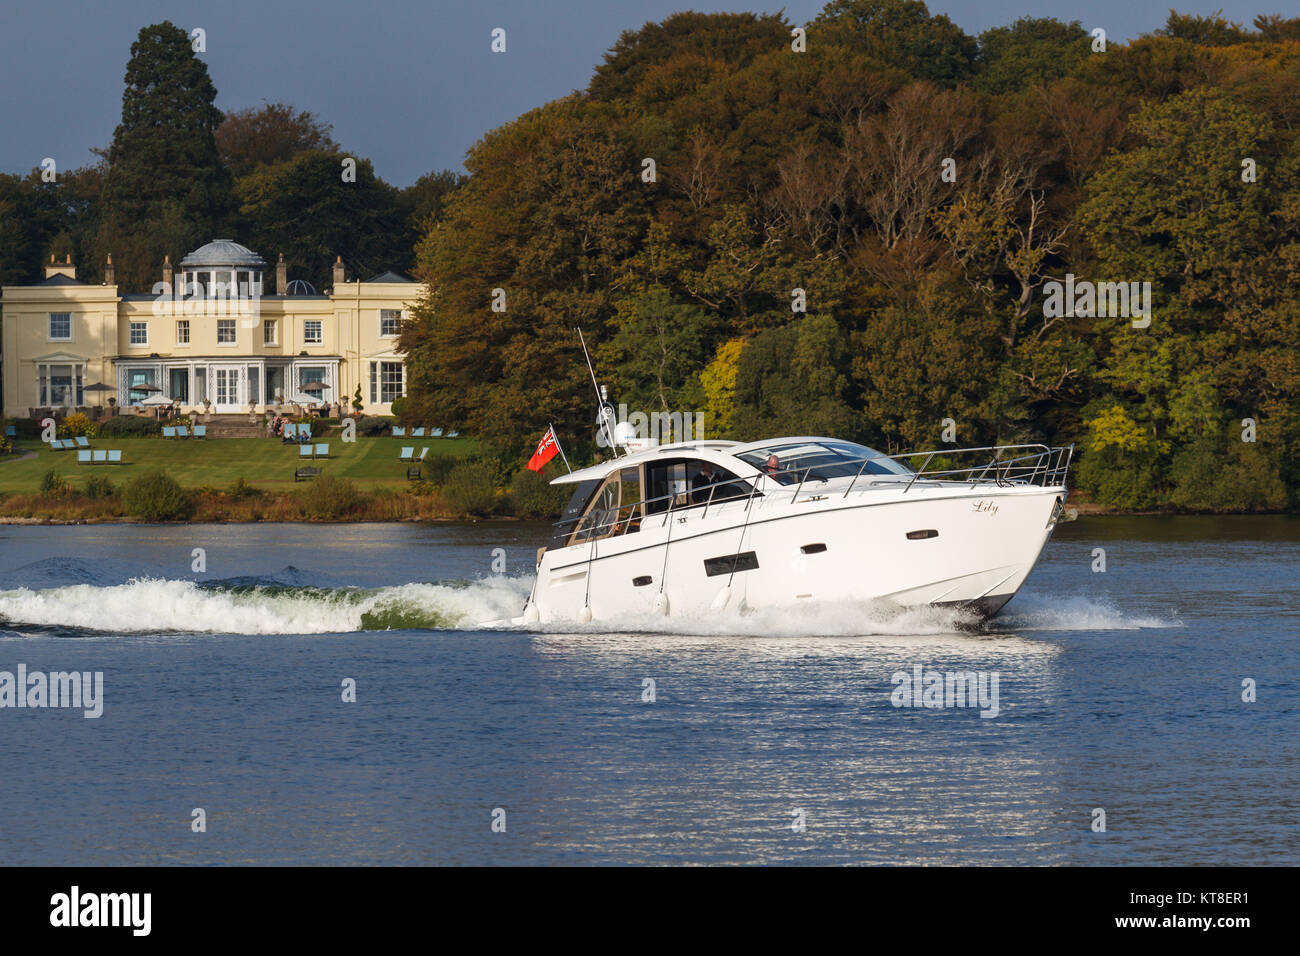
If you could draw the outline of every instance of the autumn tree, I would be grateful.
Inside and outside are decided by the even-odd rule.
[[[233,177],[238,178],[252,172],[258,165],[284,162],[305,151],[337,152],[339,148],[331,136],[332,126],[308,110],[297,110],[284,103],[268,103],[259,108],[247,108],[226,114],[215,132],[215,139],[221,159]]]

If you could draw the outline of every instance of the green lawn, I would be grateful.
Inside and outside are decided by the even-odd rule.
[[[75,480],[93,474],[107,474],[116,484],[153,469],[162,469],[186,487],[210,486],[221,489],[242,477],[249,483],[270,490],[293,487],[295,468],[312,464],[335,476],[350,478],[363,488],[405,485],[407,464],[397,461],[400,448],[413,446],[417,455],[427,444],[429,460],[437,456],[466,456],[478,449],[474,439],[425,439],[359,438],[348,444],[336,438],[328,439],[330,459],[299,462],[297,446],[266,438],[167,439],[157,438],[116,438],[92,440],[92,449],[121,449],[123,465],[78,465],[76,451],[55,452],[39,441],[19,441],[15,455],[0,458],[0,493],[33,493],[38,492],[43,474],[56,469],[63,477]],[[22,455],[35,451],[36,457],[20,461]]]

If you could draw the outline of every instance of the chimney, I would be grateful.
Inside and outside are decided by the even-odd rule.
[[[173,276],[173,268],[170,262],[170,256],[166,254],[162,271],[162,279],[169,289],[172,288]]]
[[[280,252],[276,269],[276,293],[282,296],[286,294],[287,286],[287,265],[284,258],[283,253]]]
[[[336,257],[336,261],[333,265],[332,276],[333,285],[337,289],[345,283],[345,269],[340,255]]]
[[[115,285],[115,271],[111,255],[111,253],[107,255],[104,273],[104,285]]]
[[[71,263],[70,254],[65,257],[65,263],[56,263],[54,254],[51,254],[50,261],[44,268],[44,278],[48,279],[56,275],[62,275],[72,279],[76,278],[75,268]]]

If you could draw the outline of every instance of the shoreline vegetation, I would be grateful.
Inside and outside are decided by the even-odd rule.
[[[395,460],[404,439],[364,438],[345,444],[333,438],[330,459],[311,462],[324,470],[310,481],[293,482],[297,446],[264,439],[219,439],[188,443],[158,439],[118,439],[111,444],[125,447],[123,466],[78,465],[72,452],[53,452],[40,442],[19,441],[11,454],[0,459],[0,525],[123,523],[324,523],[555,520],[568,497],[569,489],[548,484],[559,472],[553,463],[538,474],[521,468],[511,474],[502,462],[481,455],[472,439],[442,440],[419,467],[419,477],[407,478],[407,463]],[[1079,517],[1272,514],[1295,515],[1293,510],[1150,508],[1120,508],[1101,503],[1073,489],[1066,505]]]
[[[473,439],[441,439],[415,443],[416,453],[427,450],[425,460],[413,463],[398,458],[409,440],[378,437],[344,442],[336,434],[326,439],[326,457],[300,460],[297,445],[264,438],[221,438],[187,441],[157,438],[118,438],[94,441],[94,448],[109,447],[122,451],[123,465],[78,463],[75,450],[55,452],[37,440],[18,440],[9,455],[0,456],[0,524],[136,522],[362,522],[478,520],[488,518],[554,518],[568,498],[568,489],[549,487],[554,467],[541,474],[518,467],[513,473],[498,461],[481,455]],[[297,472],[305,466],[320,470],[319,476],[299,481]]]
[[[484,514],[472,514],[448,504],[435,490],[426,496],[390,492],[358,493],[355,503],[340,513],[307,513],[292,493],[265,493],[250,499],[240,499],[228,491],[206,490],[194,493],[195,508],[186,518],[147,518],[127,514],[119,499],[97,499],[75,493],[54,501],[38,495],[14,496],[0,504],[0,526],[162,523],[198,524],[285,523],[305,524],[376,523],[509,522],[529,520],[553,520],[555,514],[516,513],[510,491],[497,491],[498,507]],[[1297,517],[1297,511],[1221,511],[1125,510],[1067,498],[1067,506],[1080,518],[1175,517]]]

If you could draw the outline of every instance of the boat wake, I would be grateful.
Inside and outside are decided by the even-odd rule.
[[[113,633],[208,633],[254,635],[346,633],[395,629],[472,629],[483,619],[519,613],[531,587],[531,578],[497,577],[466,584],[417,583],[373,589],[248,582],[248,578],[202,585],[183,580],[137,579],[113,587],[80,584],[51,588],[0,591],[0,621],[10,628],[21,626],[61,627]]]
[[[398,629],[439,630],[519,629],[481,624],[491,620],[510,620],[520,613],[532,586],[532,578],[499,576],[461,583],[418,583],[370,589],[290,583],[283,574],[267,579],[238,578],[208,583],[159,578],[140,578],[109,585],[74,583],[51,587],[23,587],[0,591],[0,623],[10,630],[63,628],[112,633],[199,633],[253,635],[335,634]],[[530,629],[545,634],[630,633],[718,636],[789,637],[943,634],[1129,630],[1182,626],[1176,617],[1131,612],[1085,597],[1054,599],[1023,593],[1001,616],[982,626],[974,616],[952,608],[898,608],[891,605],[823,604],[807,607],[724,612],[686,617],[632,616],[583,624],[551,624]],[[300,581],[300,571],[289,577]]]

